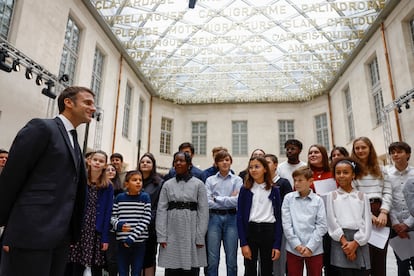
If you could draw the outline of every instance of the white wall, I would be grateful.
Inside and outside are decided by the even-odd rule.
[[[332,120],[332,131],[333,141],[330,136],[330,147],[334,144],[351,148],[351,142],[348,138],[344,105],[343,90],[347,87],[351,89],[354,114],[356,136],[367,136],[372,139],[379,155],[385,156],[385,147],[382,127],[375,125],[370,92],[369,77],[366,64],[376,55],[379,63],[381,83],[385,105],[392,101],[389,78],[386,65],[384,48],[380,30],[376,32],[329,93],[330,97],[332,118],[330,118],[328,96],[324,95],[308,102],[294,103],[178,105],[155,98],[151,106],[151,97],[142,83],[125,61],[120,59],[121,54],[85,7],[81,0],[44,0],[41,5],[32,1],[17,1],[9,38],[10,43],[54,74],[58,73],[67,21],[69,14],[81,26],[82,32],[78,64],[74,81],[76,85],[90,86],[95,47],[98,46],[105,55],[102,97],[103,118],[102,149],[109,153],[113,151],[123,153],[129,170],[135,168],[139,154],[149,151],[155,154],[159,166],[167,168],[171,167],[172,155],[159,154],[161,117],[173,118],[172,154],[176,151],[180,143],[191,140],[191,121],[206,121],[208,126],[207,135],[207,155],[194,157],[194,164],[203,169],[208,167],[212,164],[211,149],[216,146],[226,146],[231,152],[231,121],[236,120],[247,120],[249,148],[247,156],[234,156],[233,168],[237,172],[247,167],[248,154],[256,148],[261,148],[270,153],[275,153],[282,162],[286,158],[279,153],[278,120],[295,120],[295,137],[302,141],[305,146],[300,159],[307,160],[306,153],[310,145],[316,143],[316,138],[314,116],[324,113]],[[27,121],[34,117],[47,117],[49,108],[57,103],[41,94],[42,86],[36,86],[33,80],[25,80],[24,69],[20,72],[7,73],[0,70],[0,147],[9,148],[16,133]],[[414,1],[403,0],[384,23],[388,46],[391,70],[396,96],[398,97],[414,86],[414,49],[407,22],[414,17]],[[122,136],[123,109],[127,82],[132,87],[133,97],[131,128],[128,139]],[[412,134],[414,102],[412,108],[404,111],[399,116],[403,140],[414,146],[414,135]],[[143,134],[141,148],[137,148],[138,103],[140,97],[144,100]],[[90,127],[88,142],[89,150],[94,147],[96,121]],[[398,140],[395,115],[391,113],[391,125],[393,140]],[[83,138],[81,126],[79,136]]]

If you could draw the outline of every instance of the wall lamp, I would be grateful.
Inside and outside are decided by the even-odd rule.
[[[32,69],[31,67],[27,67],[26,69],[25,76],[27,80],[28,78],[28,80],[33,78],[33,74]]]
[[[47,80],[45,84],[48,87],[46,87],[42,89],[42,94],[52,99],[55,99],[56,97],[56,95],[52,92],[52,88],[56,85],[55,84],[52,80]]]
[[[60,76],[59,81],[61,82],[65,82],[65,83],[69,81],[69,77],[68,74],[62,74],[64,75]]]
[[[67,87],[67,83],[69,80],[69,76],[66,74],[62,74],[61,76],[57,76],[45,69],[39,64],[34,60],[27,56],[22,52],[16,48],[7,41],[0,37],[0,71],[2,70],[8,72],[18,72],[25,69],[25,78],[29,80],[34,79],[37,86],[45,85],[41,89],[41,93],[46,96],[54,100],[57,96],[55,92],[56,87]]]
[[[42,85],[43,83],[42,74],[38,74],[40,75],[37,75],[35,82],[38,86]]]
[[[19,59],[15,59],[12,64],[12,68],[15,72],[19,72],[20,70],[20,61]]]
[[[197,0],[189,0],[189,8],[194,9],[196,1]]]
[[[12,71],[12,67],[6,63],[6,58],[10,56],[9,55],[4,49],[1,49],[0,52],[0,69],[7,72],[11,72]]]

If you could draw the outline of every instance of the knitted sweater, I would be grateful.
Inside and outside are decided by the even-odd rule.
[[[148,239],[148,226],[151,220],[151,204],[150,197],[147,192],[142,192],[137,195],[130,195],[127,193],[121,193],[115,198],[112,212],[111,223],[116,233],[116,239],[124,242],[130,245],[134,243],[142,242]],[[122,225],[127,224],[132,228],[129,232],[122,232]]]

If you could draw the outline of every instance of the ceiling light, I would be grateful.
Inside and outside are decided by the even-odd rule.
[[[44,84],[48,87],[43,88],[42,90],[42,94],[50,98],[55,99],[56,97],[56,95],[52,92],[52,88],[56,85],[55,84],[52,80],[49,80]]]
[[[20,63],[19,59],[15,59],[12,64],[12,69],[17,72],[21,71],[20,70]]]
[[[40,74],[36,77],[36,81],[35,81],[38,86],[42,85],[43,84],[42,75]]]
[[[26,71],[25,75],[26,79],[32,79],[33,77],[33,73],[31,67],[27,67],[26,70]]]
[[[411,108],[410,107],[408,100],[405,102],[405,108],[407,109]]]
[[[401,105],[399,103],[397,106],[397,111],[398,113],[402,113]]]

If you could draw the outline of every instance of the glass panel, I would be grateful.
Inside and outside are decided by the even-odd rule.
[[[232,124],[232,151],[233,155],[246,155],[248,154],[247,125],[247,121],[233,121]]]
[[[59,75],[67,74],[69,77],[68,85],[73,85],[74,83],[76,64],[78,56],[78,52],[79,38],[80,32],[78,27],[74,21],[69,17],[68,19],[65,36],[65,40],[64,42],[61,63],[59,69]]]
[[[156,92],[161,98],[180,103],[263,102],[304,101],[323,93],[334,79],[345,62],[351,55],[384,8],[395,1],[385,0],[339,0],[335,1],[307,0],[257,0],[253,1],[239,0],[216,0],[196,1],[194,9],[188,9],[188,1],[177,0],[159,1],[149,1],[89,0],[115,34],[139,69],[146,77]]]
[[[14,1],[12,0],[0,0],[0,38],[7,40],[11,23],[12,16],[14,5]]]
[[[199,155],[206,155],[206,151],[207,131],[207,122],[192,122],[192,143],[195,149],[195,153]]]
[[[93,69],[92,73],[91,86],[92,91],[95,93],[95,101],[97,106],[101,106],[101,91],[100,91],[102,80],[103,63],[104,59],[103,53],[97,48],[95,49],[94,60]]]
[[[279,123],[279,153],[281,154],[285,154],[285,150],[284,145],[287,140],[295,138],[294,137],[294,121],[292,120],[279,120],[278,125]]]
[[[124,114],[123,123],[122,134],[123,136],[128,138],[129,136],[130,117],[131,112],[132,94],[132,90],[130,86],[128,84],[126,87],[125,99],[124,106]]]
[[[162,118],[161,125],[160,145],[160,153],[171,154],[171,136],[172,124],[172,120],[166,118]]]

